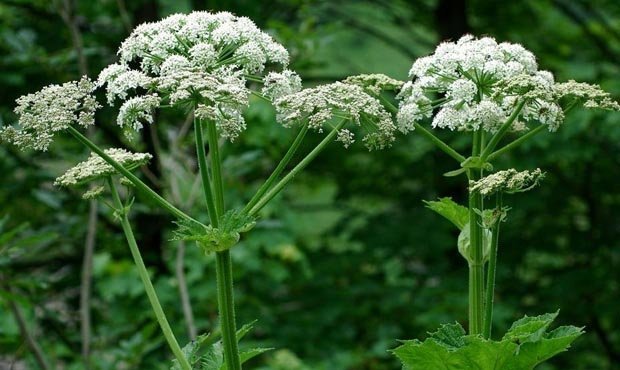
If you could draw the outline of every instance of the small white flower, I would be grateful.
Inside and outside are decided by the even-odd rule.
[[[620,105],[598,87],[572,81],[562,84],[556,83],[553,74],[547,71],[539,71],[535,56],[521,45],[509,43],[498,43],[490,37],[478,38],[467,35],[455,42],[446,42],[439,45],[433,54],[416,60],[410,71],[411,82],[405,84],[397,97],[400,101],[397,117],[400,131],[409,132],[414,125],[429,115],[432,110],[436,111],[432,127],[463,131],[482,130],[493,132],[510,117],[520,101],[524,103],[511,129],[527,130],[527,123],[546,124],[550,131],[554,131],[563,123],[564,115],[560,101],[566,100],[568,106],[577,101],[588,107],[620,110]]]
[[[140,96],[136,96],[124,102],[119,111],[117,118],[117,124],[123,128],[130,128],[137,131],[143,127],[144,122],[151,124],[153,123],[153,113],[160,103],[160,97],[156,94],[151,95]]]
[[[17,101],[17,106],[14,111],[18,118],[18,125],[5,127],[0,130],[0,136],[4,140],[13,144],[22,149],[31,149],[46,151],[53,140],[55,134],[66,129],[71,125],[76,124],[83,127],[87,127],[94,124],[94,113],[100,106],[95,99],[92,93],[95,88],[95,84],[84,76],[80,81],[74,81],[59,85],[50,85],[37,92],[20,97]]]
[[[354,138],[354,134],[347,129],[342,129],[338,131],[336,141],[342,142],[344,147],[347,148],[355,142]]]
[[[471,103],[474,99],[476,95],[478,90],[476,84],[472,81],[468,79],[458,79],[449,85],[447,89],[446,96],[451,99],[452,99],[455,104],[463,103]]]
[[[307,120],[309,128],[322,132],[324,126],[334,118],[346,119],[363,128],[366,133],[362,140],[369,149],[381,149],[390,145],[394,138],[395,127],[391,116],[376,98],[368,94],[360,86],[336,82],[331,84],[323,85],[280,97],[274,101],[277,114],[275,118],[285,126],[289,127],[296,123]]]
[[[266,75],[264,79],[264,86],[262,90],[263,95],[274,100],[283,96],[299,92],[302,88],[302,80],[296,73],[290,70],[285,70],[281,72],[271,72]]]
[[[404,84],[404,82],[394,79],[386,75],[382,74],[363,74],[347,77],[343,82],[350,84],[357,85],[365,89],[369,92],[375,95],[379,95],[383,90],[387,90],[396,91],[400,90]]]
[[[499,192],[514,193],[528,191],[537,185],[543,179],[545,174],[539,169],[531,171],[522,171],[520,172],[514,169],[502,170],[482,178],[479,180],[470,182],[469,189],[472,192],[478,192],[484,196]]]
[[[79,163],[75,166],[71,168],[55,180],[54,184],[58,186],[74,186],[98,179],[108,177],[116,174],[116,170],[98,155],[92,152],[90,157],[85,161]],[[105,153],[128,170],[132,170],[145,164],[153,157],[148,153],[133,153],[123,149],[117,148],[104,149]]]

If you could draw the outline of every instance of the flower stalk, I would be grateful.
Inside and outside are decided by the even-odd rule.
[[[503,195],[501,191],[496,194],[496,218],[493,224],[491,234],[491,242],[487,272],[487,278],[485,296],[485,307],[484,324],[483,337],[486,339],[490,339],[492,330],[493,306],[494,302],[495,284],[497,263],[498,247],[500,225],[502,221],[502,201]]]
[[[156,293],[143,260],[133,233],[128,217],[128,211],[122,202],[114,181],[109,176],[108,184],[112,193],[114,208],[120,218],[123,231],[125,235],[135,264],[149,300],[150,304],[166,340],[175,357],[183,370],[192,370],[191,366],[185,357],[169,324]]]

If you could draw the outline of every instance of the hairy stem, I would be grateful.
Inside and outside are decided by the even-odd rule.
[[[306,124],[302,126],[302,127],[284,156],[267,180],[262,185],[244,208],[242,212],[246,213],[252,209],[260,199],[271,187],[285,168],[299,147],[308,129],[308,125]]]
[[[68,131],[80,142],[98,155],[120,173],[133,183],[137,191],[148,198],[152,200],[177,218],[190,221],[198,224],[202,224],[186,214],[167,201],[129,171],[105,153],[104,151],[73,127],[69,127]]]
[[[485,297],[485,305],[484,328],[483,335],[485,339],[489,339],[491,335],[495,286],[498,247],[499,233],[501,221],[502,203],[502,193],[498,192],[496,196],[496,208],[495,212],[498,212],[498,217],[492,228],[492,234],[489,259],[489,263],[487,269],[487,279]]]
[[[472,260],[469,264],[469,328],[470,334],[482,334],[484,298],[483,244],[482,223],[480,213],[482,210],[482,196],[477,192],[469,192],[469,216],[471,258]],[[472,151],[472,156],[478,156],[480,152],[481,140],[481,131],[479,130],[474,133],[474,143]],[[468,180],[473,181],[479,180],[482,174],[480,169],[468,169]]]
[[[216,252],[216,273],[218,304],[224,350],[225,363],[228,370],[241,370],[241,364],[236,336],[236,328],[234,298],[232,267],[232,263],[229,250],[220,252]],[[209,122],[207,127],[211,164],[213,179],[213,195],[215,199],[215,204],[216,218],[217,222],[214,226],[219,225],[222,216],[224,212],[224,206],[223,183],[221,171],[221,160],[219,150],[217,128],[215,122]],[[206,194],[206,186],[203,182]]]
[[[109,177],[108,182],[112,194],[114,205],[121,219],[121,224],[125,235],[133,258],[153,311],[168,344],[178,362],[183,370],[192,370],[191,366],[185,357],[174,335],[163,310],[160,303],[139,250],[128,218],[128,212],[122,202],[119,194],[113,180]]]
[[[272,199],[301,171],[313,160],[318,156],[318,155],[334,138],[337,134],[339,130],[343,127],[347,120],[343,118],[332,130],[308,155],[304,158],[285,176],[275,185],[257,202],[255,206],[250,209],[248,213],[250,215],[255,215]]]

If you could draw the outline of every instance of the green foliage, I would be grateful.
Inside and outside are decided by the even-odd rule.
[[[199,336],[182,348],[183,353],[188,360],[194,370],[226,370],[227,368],[224,362],[224,352],[221,340],[216,340],[217,336],[207,333]],[[272,348],[253,348],[240,351],[240,360],[242,364],[263,353],[272,350]],[[245,325],[237,331],[237,340],[238,342],[248,333],[252,330],[254,323],[245,324]],[[171,362],[173,363],[170,370],[182,370],[176,359]]]
[[[469,212],[467,208],[454,202],[451,197],[443,197],[436,201],[424,201],[426,207],[434,211],[454,224],[458,230],[463,230],[469,222]]]
[[[477,335],[466,335],[464,330],[458,323],[443,325],[423,342],[416,340],[406,341],[392,352],[402,361],[405,370],[440,369],[450,370],[465,369],[494,369],[517,370],[532,370],[538,365],[556,355],[568,349],[573,341],[583,333],[582,329],[572,326],[562,326],[552,331],[547,331],[548,327],[557,316],[558,312],[534,317],[525,317],[515,322],[500,341],[487,340]]]
[[[219,227],[216,228],[211,225],[204,226],[188,220],[181,220],[177,221],[178,229],[174,231],[172,240],[185,241],[194,241],[205,253],[226,251],[239,242],[241,234],[250,230],[256,225],[255,218],[236,210],[232,210],[225,213],[222,217]]]

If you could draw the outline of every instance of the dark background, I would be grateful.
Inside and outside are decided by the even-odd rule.
[[[421,200],[447,196],[463,201],[463,178],[445,178],[441,174],[455,168],[450,159],[414,132],[384,151],[370,154],[359,144],[347,150],[333,144],[267,208],[259,226],[233,250],[239,323],[259,320],[244,345],[263,345],[277,348],[249,364],[248,368],[295,370],[318,369],[399,369],[399,365],[386,350],[397,346],[395,339],[421,338],[440,324],[457,320],[465,324],[467,313],[467,268],[456,249],[456,234],[449,223],[425,208]],[[46,85],[75,79],[85,73],[92,77],[114,60],[117,47],[136,24],[195,9],[225,10],[249,17],[280,40],[292,53],[293,65],[308,86],[337,80],[352,74],[379,72],[404,80],[414,59],[431,52],[439,41],[471,33],[522,44],[537,55],[540,67],[554,72],[558,80],[574,79],[598,84],[620,97],[620,2],[613,0],[530,0],[505,2],[476,0],[370,1],[304,1],[300,0],[244,1],[103,0],[95,1],[3,0],[0,4],[0,123],[12,124],[15,98]],[[620,203],[620,114],[573,111],[557,134],[543,134],[498,162],[497,168],[544,169],[549,174],[539,189],[507,199],[512,209],[501,234],[495,333],[502,333],[515,318],[562,309],[558,323],[585,326],[587,332],[570,350],[539,369],[620,369],[620,219],[618,210]],[[83,289],[82,267],[89,223],[89,203],[80,199],[78,192],[53,188],[53,179],[88,153],[66,137],[52,146],[49,153],[23,153],[3,144],[0,148],[0,288],[0,367],[18,358],[18,365],[37,368],[15,321],[16,308],[50,362],[63,369],[83,369],[79,290]],[[167,369],[171,357],[155,323],[117,222],[106,207],[100,204],[95,231],[91,309],[92,320],[91,351],[92,369]],[[224,148],[227,200],[232,206],[248,199],[280,158],[294,133],[275,124],[272,108],[257,102],[247,112],[248,129],[237,142]],[[174,140],[185,120],[182,114],[163,112],[132,149],[152,152],[156,157],[143,175],[156,189],[193,214],[206,219],[200,193],[191,195],[195,169],[190,138]],[[176,277],[179,243],[170,241],[171,219],[148,204],[134,205],[134,224],[145,258],[180,342],[189,340]],[[216,324],[214,261],[189,244],[185,251],[186,277],[198,332],[210,331]],[[98,128],[90,136],[103,146],[122,146],[113,109],[98,113]],[[458,148],[466,149],[464,137],[441,131],[440,136]]]

